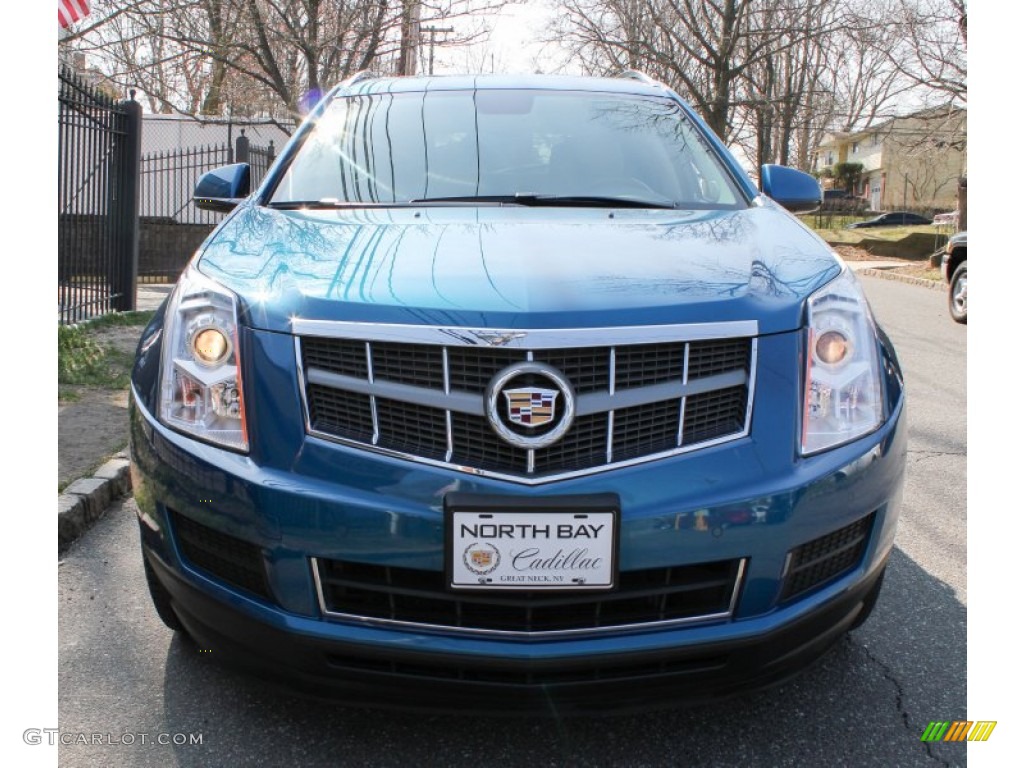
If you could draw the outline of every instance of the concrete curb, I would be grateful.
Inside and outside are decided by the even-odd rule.
[[[58,497],[58,554],[66,550],[69,545],[83,534],[104,513],[111,502],[131,491],[130,463],[126,453],[122,451],[103,464],[92,477],[79,479],[70,484]]]
[[[866,268],[858,271],[858,275],[865,275],[878,278],[897,281],[920,286],[935,290],[946,291],[946,284],[940,280],[933,280],[895,273],[887,270],[871,268]]]

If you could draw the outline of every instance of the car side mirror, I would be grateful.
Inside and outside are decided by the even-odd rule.
[[[822,201],[822,190],[816,179],[808,174],[786,166],[766,164],[761,167],[761,188],[762,192],[793,213],[809,213],[820,208]]]
[[[217,168],[202,175],[195,188],[193,199],[197,208],[204,210],[223,212],[231,211],[246,197],[250,194],[250,166],[245,162]]]

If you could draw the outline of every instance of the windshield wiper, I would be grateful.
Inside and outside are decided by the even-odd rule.
[[[588,207],[656,208],[661,209],[673,209],[677,207],[672,201],[666,200],[654,201],[629,197],[586,195],[566,195],[517,193],[514,197],[515,201],[523,205],[540,207],[547,206]]]
[[[322,210],[379,207],[401,207],[409,205],[405,201],[391,202],[357,201],[346,201],[331,199],[316,200],[282,201],[269,203],[267,207],[284,210],[301,209]]]
[[[628,197],[607,196],[539,194],[533,193],[516,193],[511,195],[429,197],[412,199],[406,201],[346,201],[327,198],[319,200],[282,201],[268,203],[270,208],[286,210],[300,209],[323,210],[381,207],[402,207],[412,205],[515,205],[533,207],[597,207],[675,209],[677,204],[667,200],[654,201]]]
[[[460,196],[411,199],[409,203],[466,203],[489,204],[509,204],[533,207],[602,207],[674,209],[678,207],[669,200],[654,201],[628,197],[606,196],[541,194],[528,193],[516,193],[512,195],[478,196]]]

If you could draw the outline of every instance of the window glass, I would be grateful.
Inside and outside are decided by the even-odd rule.
[[[699,208],[730,208],[743,206],[742,197],[716,155],[677,105],[666,99],[603,93],[552,91],[484,90],[388,94],[339,97],[330,105],[293,160],[273,194],[271,202],[314,201],[389,202],[456,197],[505,197],[517,194],[620,197]]]

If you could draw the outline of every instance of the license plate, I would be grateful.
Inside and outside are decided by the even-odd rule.
[[[584,510],[547,509],[504,511],[497,510],[451,509],[448,518],[448,563],[449,587],[453,589],[476,589],[537,590],[541,589],[582,590],[611,589],[615,584],[616,570],[617,514],[615,510],[588,511]]]

